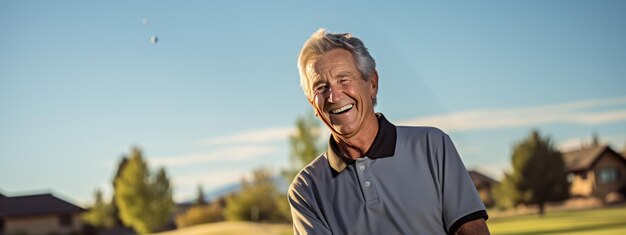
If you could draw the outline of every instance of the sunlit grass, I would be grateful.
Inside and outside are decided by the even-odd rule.
[[[220,222],[216,223],[212,223],[194,226],[173,231],[160,233],[157,235],[245,235],[284,235],[293,234],[292,226],[289,224],[268,224],[262,223],[240,222]]]
[[[531,235],[548,234],[566,234],[570,235],[595,234],[603,235],[626,234],[626,206],[604,208],[570,211],[550,212],[541,217],[535,214],[531,215],[524,215],[494,218],[488,220],[489,229],[493,235],[518,235],[527,234]],[[288,224],[273,224],[242,222],[220,222],[200,225],[168,232],[160,233],[157,235],[237,235],[241,234],[274,235],[283,235],[292,234],[292,227]]]
[[[525,215],[497,218],[489,219],[488,223],[491,233],[497,235],[515,235],[528,234],[532,235],[547,234],[626,234],[626,206],[583,210],[554,212],[546,213],[542,218],[538,215]]]

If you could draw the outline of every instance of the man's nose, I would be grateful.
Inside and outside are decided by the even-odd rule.
[[[334,87],[329,87],[329,94],[327,100],[327,101],[331,103],[335,103],[339,101],[340,100],[342,96],[342,92],[340,88],[336,86],[332,86]]]

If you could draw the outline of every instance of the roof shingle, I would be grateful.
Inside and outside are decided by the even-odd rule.
[[[0,197],[0,218],[9,217],[38,215],[49,214],[59,214],[76,213],[85,211],[86,210],[71,203],[56,197],[51,194],[40,194],[38,195],[33,195],[10,197]]]
[[[587,170],[592,167],[599,157],[603,155],[608,151],[626,162],[626,157],[616,152],[606,145],[601,145],[577,150],[563,153],[563,158],[567,171],[578,171]]]

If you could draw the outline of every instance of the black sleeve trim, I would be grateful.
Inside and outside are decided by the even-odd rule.
[[[454,235],[457,230],[464,224],[470,221],[482,218],[484,218],[486,221],[488,218],[487,212],[485,210],[481,210],[469,214],[459,219],[455,222],[452,225],[449,230],[447,234],[450,235]]]

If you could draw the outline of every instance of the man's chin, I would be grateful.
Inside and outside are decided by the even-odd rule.
[[[346,138],[354,136],[355,132],[355,131],[348,127],[344,126],[333,126],[332,131],[333,129],[332,134],[337,136],[340,137]]]

